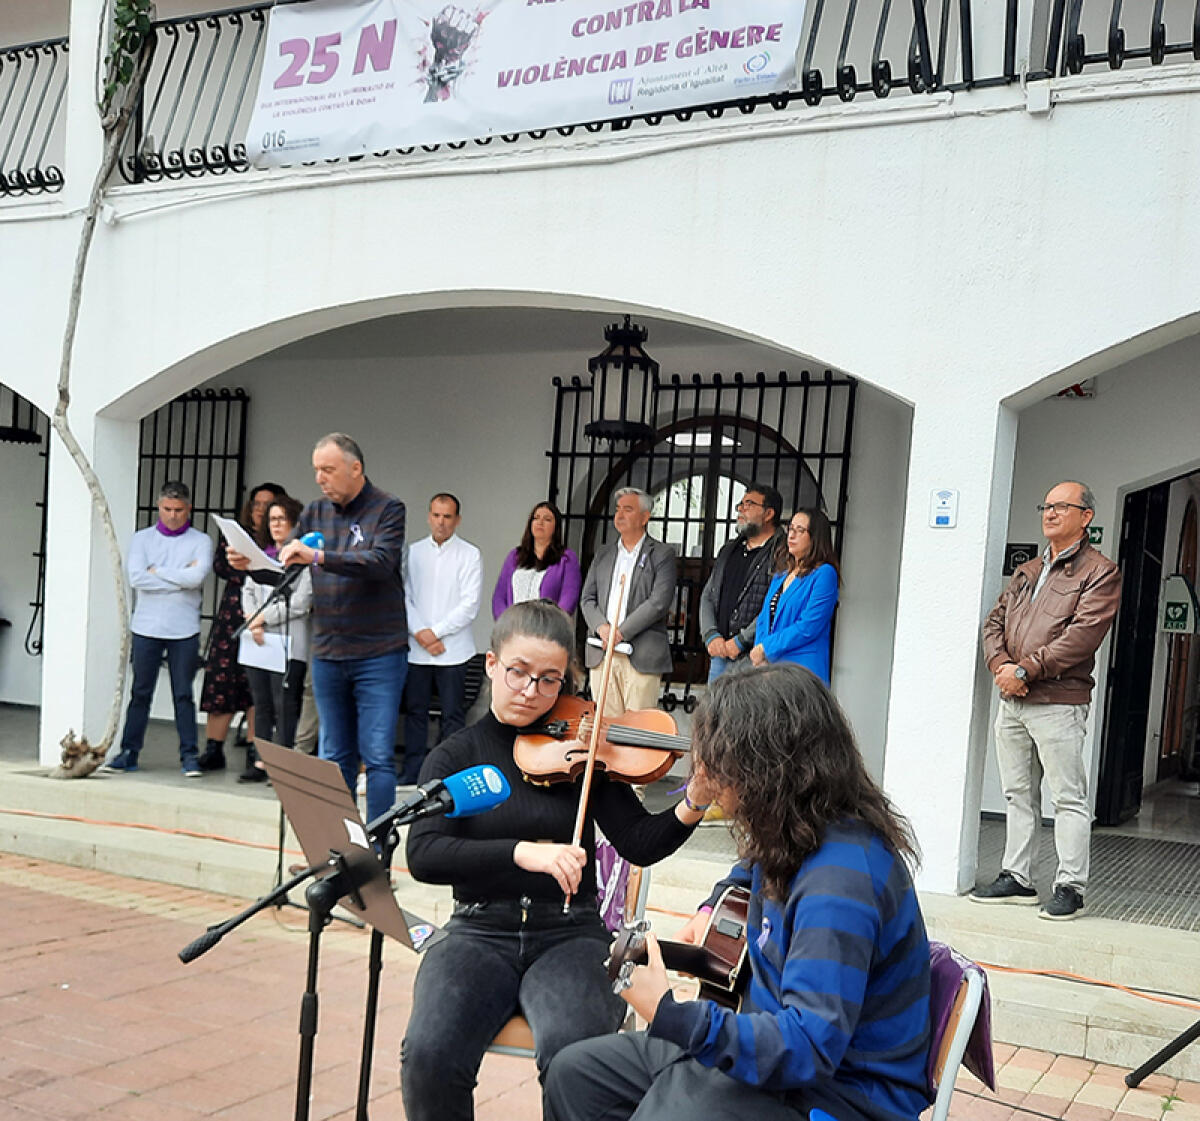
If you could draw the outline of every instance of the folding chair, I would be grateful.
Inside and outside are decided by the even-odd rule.
[[[530,1025],[523,1015],[516,1014],[500,1030],[487,1050],[492,1053],[535,1059],[534,1041]],[[633,921],[644,917],[649,887],[650,875],[648,870],[639,866],[631,866],[627,885],[625,908],[627,921]],[[627,1018],[625,1026],[631,1021]]]
[[[990,1020],[990,1000],[985,973],[981,967],[946,944],[930,941],[931,976],[931,1041],[928,1074],[931,1095],[935,1095],[929,1121],[946,1121],[958,1072],[963,1064],[991,1089],[995,1089]]]

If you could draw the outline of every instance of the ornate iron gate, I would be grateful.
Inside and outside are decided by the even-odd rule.
[[[611,521],[611,494],[622,486],[640,486],[656,499],[649,533],[674,545],[681,557],[675,605],[668,621],[675,666],[671,681],[683,685],[683,701],[692,710],[691,684],[705,680],[708,659],[698,632],[698,599],[719,548],[736,532],[736,502],[751,481],[775,486],[784,497],[785,517],[798,507],[821,506],[829,516],[840,556],[846,508],[856,385],[855,378],[826,370],[823,375],[779,373],[776,377],[711,374],[654,380],[649,411],[655,435],[627,446],[592,440],[583,433],[591,415],[592,385],[575,376],[568,383],[556,377],[556,412],[550,460],[549,496],[562,509],[566,542],[578,551],[585,572],[595,552],[615,534]],[[663,705],[672,709],[679,699],[667,686]]]
[[[143,418],[140,425],[137,522],[140,528],[154,524],[157,514],[157,494],[167,480],[181,480],[191,489],[193,505],[193,526],[208,533],[210,514],[237,515],[245,491],[245,450],[249,397],[241,388],[192,390]],[[203,617],[210,620],[215,613],[220,581],[206,582]]]

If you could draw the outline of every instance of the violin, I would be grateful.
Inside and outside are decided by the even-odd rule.
[[[617,718],[601,717],[594,766],[615,780],[639,785],[651,783],[665,775],[675,761],[690,750],[690,737],[679,735],[672,715],[657,709],[627,711]],[[596,704],[568,694],[560,698],[539,724],[527,728],[518,736],[514,746],[515,761],[528,780],[540,785],[574,780],[586,769],[597,710]]]

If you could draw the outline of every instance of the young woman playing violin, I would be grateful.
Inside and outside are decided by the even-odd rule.
[[[650,1024],[649,1031],[581,1041],[559,1053],[544,1080],[548,1121],[744,1121],[806,1121],[816,1107],[840,1121],[914,1121],[929,1103],[926,1075],[930,1027],[928,942],[908,866],[914,855],[908,827],[869,776],[844,716],[817,676],[800,666],[783,664],[717,678],[701,705],[693,727],[692,761],[735,828],[742,860],[709,899],[712,905],[725,885],[749,889],[745,924],[750,980],[738,1012],[708,1000],[676,1001],[668,985],[662,951],[652,934],[646,935],[648,964],[633,968],[623,997]],[[707,915],[700,913],[676,937],[685,943],[706,940]]]
[[[454,885],[454,915],[425,950],[416,980],[408,1030],[402,1046],[402,1091],[407,1121],[454,1121],[473,1117],[472,1093],[482,1056],[499,1029],[518,1011],[526,1017],[534,1033],[539,1073],[567,1043],[617,1030],[625,1008],[611,990],[604,964],[610,938],[596,907],[593,818],[622,855],[635,864],[650,865],[678,849],[701,819],[708,799],[702,781],[691,780],[684,801],[658,814],[647,813],[629,785],[596,775],[580,844],[572,844],[580,784],[535,785],[525,779],[514,759],[514,745],[521,730],[538,724],[570,684],[571,621],[558,607],[544,600],[510,606],[496,622],[485,664],[492,686],[491,711],[476,724],[443,742],[426,758],[420,777],[423,783],[485,762],[499,767],[511,783],[512,797],[491,812],[463,819],[431,818],[412,825],[407,840],[407,865],[416,880]]]

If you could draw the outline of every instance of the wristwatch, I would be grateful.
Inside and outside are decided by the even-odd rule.
[[[1014,676],[1023,682],[1026,682],[1028,678],[1028,672],[1024,667],[1017,665],[1014,670]]]

